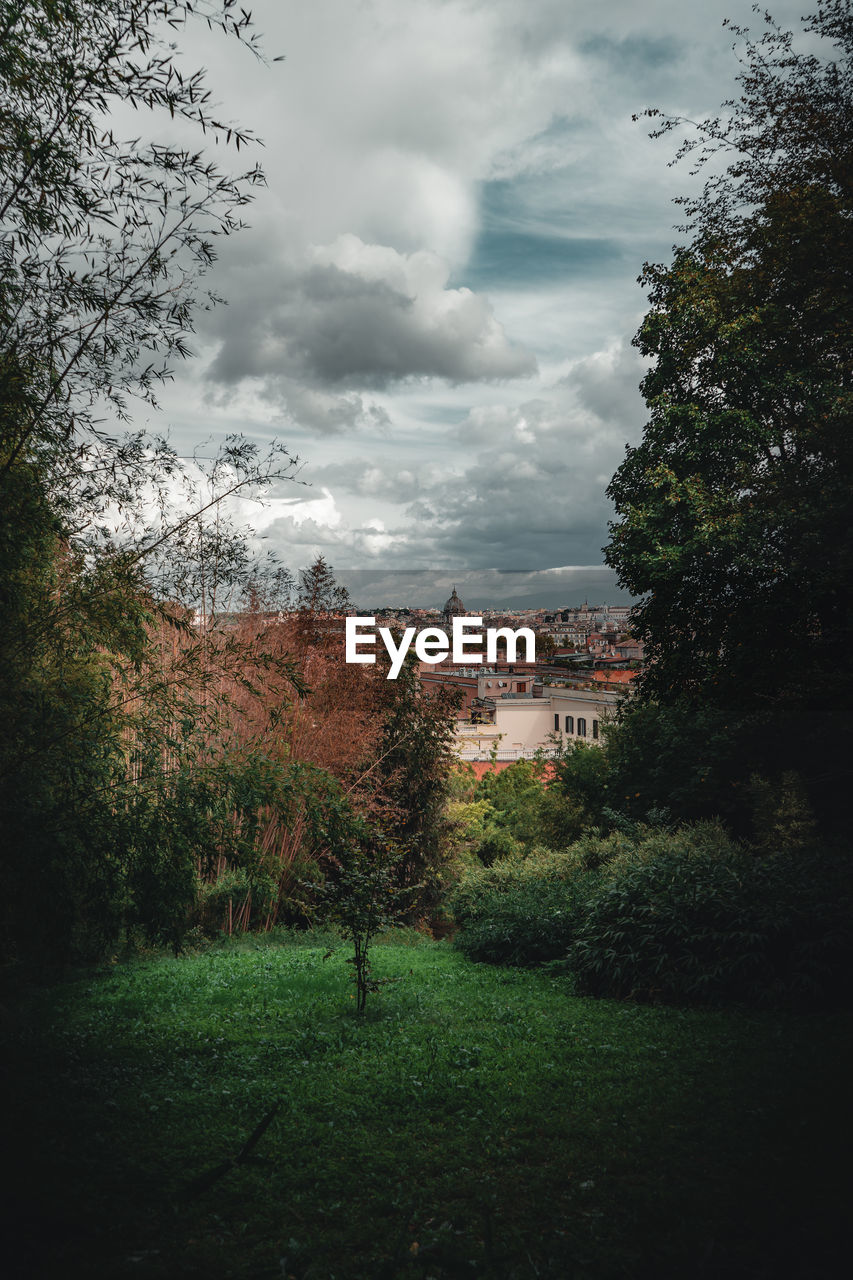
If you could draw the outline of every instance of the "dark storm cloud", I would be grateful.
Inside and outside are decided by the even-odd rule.
[[[510,342],[487,300],[465,288],[447,288],[448,267],[434,254],[402,255],[387,247],[366,245],[349,235],[335,245],[312,251],[316,260],[301,267],[279,268],[275,298],[269,296],[269,280],[264,284],[267,306],[257,307],[252,293],[217,315],[210,326],[220,346],[206,373],[213,384],[232,385],[246,379],[260,380],[268,394],[288,399],[294,384],[331,391],[383,388],[412,379],[439,378],[454,383],[502,380],[534,374],[536,359],[528,349]]]
[[[544,396],[517,403],[476,408],[443,435],[428,461],[401,466],[389,457],[354,457],[305,470],[307,479],[336,493],[406,507],[393,526],[383,530],[387,540],[373,551],[363,543],[359,552],[369,564],[379,556],[388,564],[426,561],[512,568],[538,564],[599,563],[612,510],[604,492],[627,443],[637,443],[645,414],[638,387],[645,365],[627,340],[581,360]],[[350,547],[337,531],[333,536],[344,564],[351,565]]]
[[[426,489],[432,489],[444,482],[443,469],[420,461],[416,467],[383,466],[381,461],[358,457],[310,468],[311,483],[334,490],[406,504],[413,502]]]
[[[481,445],[475,462],[439,488],[424,488],[407,513],[444,553],[454,544],[466,560],[512,567],[521,564],[598,563],[613,513],[604,489],[627,444],[638,440],[645,412],[637,386],[645,368],[637,353],[625,342],[577,362],[547,398],[536,398],[512,410],[474,412],[461,431]]]
[[[527,476],[523,488],[513,483],[511,473],[480,467],[473,469],[453,487],[445,490],[440,503],[417,502],[406,513],[421,539],[429,545],[437,563],[458,563],[481,566],[495,565],[508,569],[569,561],[589,564],[600,563],[608,512],[600,487],[584,492],[567,468],[554,478],[544,467],[536,477]]]
[[[386,432],[391,428],[391,418],[384,407],[355,392],[336,392],[310,386],[302,380],[281,375],[272,375],[262,380],[261,397],[277,406],[288,422],[310,433],[320,436],[333,436],[362,429]]]
[[[513,568],[539,564],[599,563],[610,511],[604,492],[612,461],[624,446],[624,430],[581,405],[572,389],[558,388],[552,401],[538,398],[515,406],[500,405],[473,411],[465,421],[445,435],[434,462],[402,468],[392,460],[356,458],[306,470],[306,479],[335,492],[407,506],[393,527],[387,528],[373,550],[363,543],[359,552],[369,564],[379,557],[387,564],[450,563]],[[330,537],[340,545],[344,564],[352,567],[351,548],[336,530]],[[593,389],[598,377],[583,371]]]

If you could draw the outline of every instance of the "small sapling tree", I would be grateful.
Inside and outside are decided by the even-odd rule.
[[[371,944],[379,932],[399,921],[410,908],[420,886],[399,887],[399,869],[403,854],[397,845],[379,833],[364,834],[360,839],[357,834],[335,850],[326,860],[326,880],[322,885],[313,887],[316,896],[318,916],[335,928],[344,941],[353,944],[353,954],[349,961],[354,967],[353,981],[356,985],[357,1013],[364,1013],[368,993],[378,991],[380,982],[372,977],[369,955]]]

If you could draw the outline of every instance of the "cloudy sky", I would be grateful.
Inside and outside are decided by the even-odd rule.
[[[206,64],[225,113],[262,135],[268,188],[248,213],[252,228],[227,243],[210,283],[230,301],[202,319],[191,360],[163,398],[165,417],[182,452],[233,431],[282,440],[302,459],[305,488],[284,487],[256,517],[256,526],[293,568],[320,552],[338,569],[544,570],[559,566],[600,566],[611,512],[604,491],[628,444],[638,442],[645,417],[638,387],[643,367],[630,342],[645,307],[636,279],[645,260],[666,261],[678,237],[673,197],[689,188],[687,170],[670,168],[673,140],[650,141],[631,115],[650,105],[696,119],[732,94],[737,65],[722,17],[761,27],[745,0],[602,0],[275,0],[262,0],[251,7],[269,53],[286,60],[262,69],[231,42],[194,36],[193,56]],[[773,12],[786,25],[796,24],[803,3],[781,0]]]

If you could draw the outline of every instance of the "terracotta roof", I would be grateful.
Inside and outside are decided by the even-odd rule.
[[[490,772],[501,772],[516,761],[499,760],[494,762],[489,760],[471,761],[466,762],[472,767],[478,780]],[[546,766],[546,778],[553,772],[553,765],[549,761]]]

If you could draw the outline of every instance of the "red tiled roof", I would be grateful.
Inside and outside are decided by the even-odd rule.
[[[478,780],[479,780],[489,772],[499,772],[509,767],[515,761],[500,760],[493,762],[489,760],[471,761],[467,762],[472,767]],[[546,777],[550,776],[553,770],[553,765],[549,762],[546,766]]]

